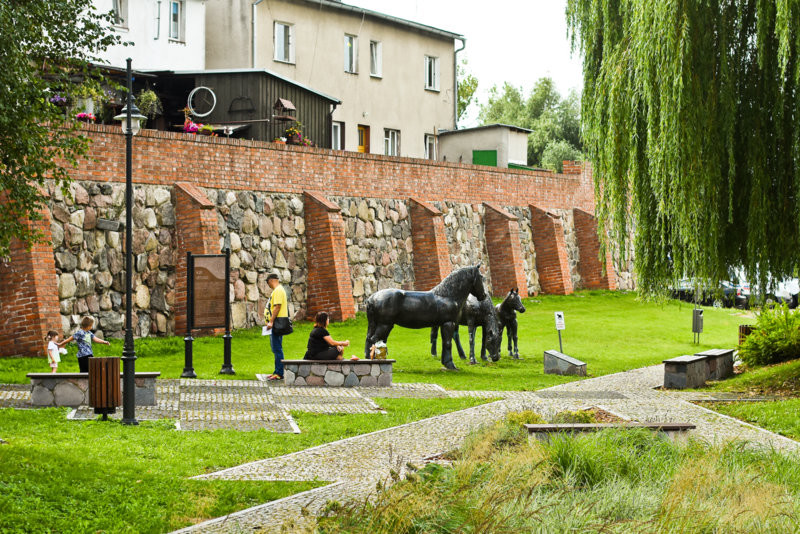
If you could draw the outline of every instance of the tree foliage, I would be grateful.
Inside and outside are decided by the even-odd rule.
[[[458,102],[457,109],[458,111],[457,120],[461,120],[469,107],[472,103],[479,84],[478,80],[473,74],[466,71],[467,62],[464,58],[457,68],[458,87]]]
[[[41,191],[46,179],[51,178],[63,187],[69,178],[67,165],[73,165],[88,151],[88,141],[84,136],[76,135],[76,124],[67,120],[59,104],[62,98],[69,100],[80,87],[81,82],[97,85],[97,76],[90,72],[89,62],[94,60],[96,53],[119,40],[109,32],[111,18],[95,11],[90,0],[5,0],[0,3],[0,130],[0,214],[0,257],[7,257],[12,237],[28,242],[42,237],[25,222],[40,219],[39,210],[46,205]]]
[[[729,276],[734,267],[743,266],[749,277],[764,287],[772,280],[794,275],[800,256],[800,206],[798,202],[800,141],[800,0],[605,0],[568,0],[567,14],[574,45],[582,52],[584,76],[582,114],[585,148],[593,164],[596,183],[598,218],[610,241],[623,245],[632,229],[639,288],[650,294],[662,291],[675,277],[692,276],[711,284]]]
[[[563,99],[550,78],[545,77],[538,80],[526,99],[522,90],[507,83],[499,90],[496,85],[490,90],[488,102],[481,106],[479,118],[482,124],[503,123],[533,130],[528,139],[528,164],[557,169],[554,165],[547,166],[543,159],[545,151],[552,143],[551,155],[559,150],[563,151],[565,143],[573,148],[569,152],[579,158],[582,147],[580,135],[580,105],[578,96],[573,90]]]

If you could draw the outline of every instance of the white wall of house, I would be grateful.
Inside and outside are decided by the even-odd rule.
[[[459,163],[472,164],[473,150],[493,150],[497,152],[497,167],[507,168],[509,163],[527,165],[527,133],[505,125],[489,125],[489,126],[458,130],[442,133],[439,138],[439,151],[438,160]]]
[[[94,0],[94,5],[100,12],[108,12],[117,7],[122,16],[122,21],[113,27],[123,41],[133,42],[133,46],[124,46],[120,45],[109,48],[102,56],[103,62],[111,66],[125,67],[127,57],[132,58],[132,67],[137,70],[167,69],[172,70],[200,70],[205,68],[206,30],[206,2],[201,0],[182,0],[174,2],[170,0]],[[171,15],[174,3],[179,14],[177,24],[172,24]]]
[[[207,6],[207,25],[208,41],[206,68],[254,67],[267,69],[341,99],[342,103],[334,112],[332,120],[344,124],[344,149],[355,151],[359,148],[359,125],[369,126],[369,152],[379,154],[386,153],[385,138],[399,139],[399,156],[426,157],[425,137],[454,127],[454,41],[452,37],[437,35],[378,18],[345,11],[313,2],[278,0],[268,0],[255,5],[255,48],[243,35],[252,36],[252,2],[209,2]],[[346,34],[356,37],[356,72],[345,72]],[[434,86],[426,89],[426,56],[436,59],[438,70]],[[379,72],[371,72],[370,41],[380,43]],[[281,44],[276,48],[276,37],[289,27],[289,50],[280,58]],[[276,22],[284,24],[285,28],[276,28]]]

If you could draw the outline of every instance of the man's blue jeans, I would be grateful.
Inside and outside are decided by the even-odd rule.
[[[275,335],[274,334],[270,336],[270,341],[271,349],[274,355],[275,361],[275,369],[273,374],[283,377],[284,373],[284,366],[282,361],[284,357],[282,345],[282,340],[283,336]]]

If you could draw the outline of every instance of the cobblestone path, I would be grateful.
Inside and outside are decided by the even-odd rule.
[[[560,411],[597,407],[627,419],[645,422],[690,422],[698,426],[690,435],[715,443],[736,439],[747,441],[753,446],[771,448],[788,452],[800,452],[800,443],[693,404],[691,400],[711,400],[708,394],[680,393],[657,390],[663,384],[663,365],[659,365],[570,383],[535,392],[456,392],[421,384],[404,385],[381,391],[382,395],[401,396],[404,390],[411,396],[474,396],[483,398],[502,397],[500,401],[322,445],[283,456],[250,463],[197,477],[203,479],[327,481],[331,484],[192,526],[176,532],[290,532],[298,528],[323,509],[329,500],[363,499],[375,491],[377,483],[388,480],[392,470],[403,476],[407,463],[422,465],[426,459],[460,446],[467,435],[481,425],[500,419],[509,411],[531,409],[540,413],[546,418]],[[358,392],[369,397],[371,388],[363,388]]]

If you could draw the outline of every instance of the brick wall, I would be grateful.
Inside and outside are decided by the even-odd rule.
[[[10,256],[7,262],[0,262],[0,324],[3,334],[0,338],[0,356],[45,356],[45,336],[48,330],[61,331],[62,327],[58,302],[59,290],[51,240],[49,210],[41,211],[43,219],[28,224],[43,233],[45,241],[33,245],[30,249],[16,239],[11,242]]]
[[[427,291],[434,287],[451,272],[451,263],[449,257],[442,212],[432,205],[412,197],[409,201],[412,231],[415,284],[415,289],[419,291]]]
[[[528,296],[527,280],[523,268],[520,243],[518,218],[500,207],[489,203],[484,203],[485,210],[484,219],[486,245],[489,256],[493,295],[499,297],[506,295],[510,289],[517,288],[521,297],[524,298]]]
[[[199,188],[189,182],[177,182],[175,188],[177,253],[176,270],[174,315],[175,319],[175,332],[179,335],[185,333],[186,327],[187,267],[187,252],[194,254],[220,254],[218,226],[214,205]]]
[[[307,317],[312,320],[318,311],[330,312],[332,321],[341,321],[355,316],[355,312],[350,273],[347,258],[345,240],[345,227],[340,213],[341,209],[319,193],[306,191],[304,195],[305,230],[308,261],[307,290]]]
[[[558,216],[531,205],[530,207],[534,246],[536,251],[536,266],[542,291],[547,294],[567,295],[573,293],[573,287],[569,268],[562,221]]]
[[[600,245],[597,232],[597,221],[594,215],[580,209],[573,209],[575,230],[577,238],[580,259],[578,264],[578,268],[584,285],[587,289],[617,289],[615,269],[609,252],[605,253],[605,258],[601,262],[600,255]]]

